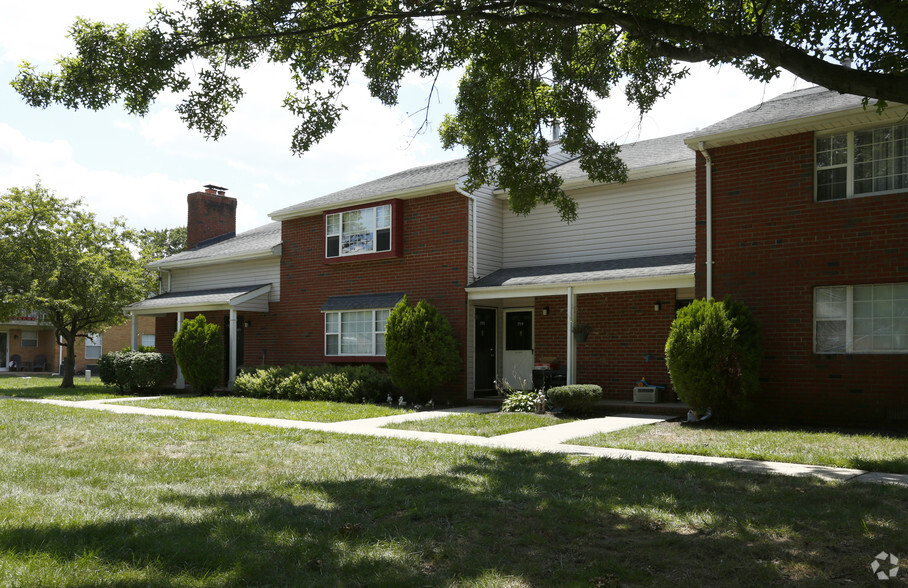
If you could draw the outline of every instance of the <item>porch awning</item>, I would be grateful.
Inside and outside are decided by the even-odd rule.
[[[568,287],[573,287],[576,293],[647,290],[669,288],[685,288],[694,287],[695,253],[686,253],[633,258],[502,269],[494,272],[469,285],[466,289],[470,299],[483,299],[524,296],[552,295],[566,292]]]
[[[389,293],[334,296],[328,298],[321,308],[321,312],[338,311],[382,309],[392,308],[398,304],[403,298],[406,293],[400,292]]]
[[[239,286],[226,288],[181,292],[170,292],[129,305],[125,308],[125,312],[140,315],[161,315],[174,312],[186,311],[227,310],[234,309],[239,311],[262,312],[267,312],[269,308],[268,301],[272,285]]]

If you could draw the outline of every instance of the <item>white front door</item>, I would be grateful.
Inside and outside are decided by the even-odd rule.
[[[509,383],[512,388],[529,390],[533,388],[533,370],[534,364],[533,313],[532,309],[504,310],[504,340],[503,367],[502,377]]]

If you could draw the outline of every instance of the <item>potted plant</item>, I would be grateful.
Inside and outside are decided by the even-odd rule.
[[[589,335],[593,330],[593,326],[588,324],[575,323],[572,328],[574,335],[576,341],[581,343],[586,341]]]

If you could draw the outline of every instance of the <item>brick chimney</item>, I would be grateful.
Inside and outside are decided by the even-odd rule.
[[[191,193],[187,196],[188,208],[187,233],[187,241],[186,248],[191,249],[206,241],[220,237],[226,237],[235,235],[236,227],[236,212],[237,202],[236,198],[225,196],[226,188],[207,184],[204,192],[197,192]]]

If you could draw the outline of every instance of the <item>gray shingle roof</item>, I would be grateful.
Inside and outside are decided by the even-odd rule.
[[[281,222],[272,222],[210,245],[195,248],[151,263],[148,267],[166,267],[172,264],[187,262],[213,260],[220,258],[260,252],[268,252],[276,246],[281,244]]]
[[[863,97],[849,94],[843,94],[815,86],[810,88],[786,93],[757,105],[698,131],[694,135],[701,137],[762,126],[834,112],[861,108]]]
[[[405,294],[404,292],[396,292],[392,293],[331,296],[321,307],[321,311],[357,310],[393,308],[402,300]]]
[[[558,285],[585,282],[661,277],[694,274],[694,252],[627,259],[621,259],[552,265],[501,269],[469,285],[466,289],[496,287],[539,286]]]
[[[650,167],[681,162],[690,162],[692,170],[695,154],[684,144],[684,139],[690,136],[690,133],[686,133],[629,143],[621,146],[620,156],[630,172]],[[570,161],[556,168],[558,173],[565,181],[580,178],[585,178],[587,174],[580,169],[579,158],[572,158]]]
[[[231,300],[254,291],[270,284],[265,285],[241,286],[185,292],[172,292],[159,295],[127,306],[126,310],[152,310],[158,308],[168,308],[182,306],[193,306],[219,304],[227,305]]]
[[[456,160],[412,168],[348,188],[272,212],[271,217],[278,217],[311,211],[319,211],[359,200],[375,199],[414,189],[450,182],[453,186],[457,179],[468,171],[466,159],[456,159]]]

